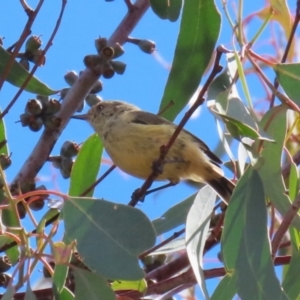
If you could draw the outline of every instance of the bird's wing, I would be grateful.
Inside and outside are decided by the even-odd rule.
[[[133,123],[148,125],[147,124],[155,125],[168,124],[172,125],[175,129],[177,126],[173,123],[162,117],[151,113],[139,110],[140,111],[131,111],[130,114],[132,118],[131,121]],[[191,136],[194,141],[198,144],[200,149],[211,159],[211,161],[217,165],[222,163],[222,162],[214,153],[210,151],[209,147],[201,140],[186,130],[184,128],[182,131]]]

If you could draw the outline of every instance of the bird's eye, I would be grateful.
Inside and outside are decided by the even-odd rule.
[[[97,108],[97,112],[99,113],[103,110],[104,106],[102,105],[98,105]]]

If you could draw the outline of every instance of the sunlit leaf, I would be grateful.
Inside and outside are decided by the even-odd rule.
[[[169,76],[159,110],[164,110],[162,116],[172,121],[184,107],[197,89],[200,83],[202,75],[207,67],[210,60],[219,34],[220,26],[220,16],[216,8],[214,1],[200,0],[184,1],[184,3],[179,34],[178,38],[171,70]]]
[[[264,129],[275,141],[275,143],[265,142],[261,146],[258,141],[255,148],[263,146],[260,159],[257,163],[258,172],[263,182],[265,193],[268,198],[274,205],[277,210],[284,216],[289,211],[291,203],[288,196],[286,195],[285,190],[286,190],[281,173],[281,162],[286,133],[287,120],[286,118],[287,108],[283,106],[279,106],[272,109],[266,113],[260,123],[260,127]],[[293,220],[292,224],[300,230],[300,218],[297,214]]]
[[[292,100],[298,105],[300,105],[300,96],[299,98],[300,90],[300,64],[298,63],[292,63],[290,64],[278,64],[274,65],[274,69],[276,73],[278,81],[288,96]]]
[[[185,223],[187,215],[194,201],[196,194],[194,194],[189,197],[181,202],[173,206],[168,210],[159,218],[156,219],[152,221],[152,223],[155,229],[157,236],[158,236],[166,232],[171,230],[176,227]]]
[[[203,251],[207,237],[211,218],[216,199],[216,193],[208,186],[206,186],[200,190],[195,198],[195,200],[189,212],[187,217],[186,228],[186,243],[188,256],[193,270],[198,283],[205,298],[208,299],[209,297],[206,286],[205,277],[203,273]]]
[[[29,74],[30,73],[17,62],[15,60],[10,71],[6,79],[9,82],[14,85],[20,88],[27,78]],[[25,88],[26,91],[37,94],[44,95],[51,95],[57,93],[58,91],[53,90],[33,76],[28,83]],[[0,45],[0,77],[1,77],[9,60],[11,55],[4,49]]]
[[[162,19],[167,19],[173,22],[177,20],[180,14],[181,7],[182,5],[182,0],[150,0],[150,4],[152,9],[156,15],[157,15]]]
[[[236,276],[231,274],[226,274],[222,279],[216,288],[210,299],[211,300],[221,300],[219,299],[226,300],[230,300],[234,299],[234,295],[236,294]]]
[[[69,196],[78,196],[82,193],[95,182],[97,175],[99,171],[103,149],[103,145],[97,134],[95,133],[88,138],[82,145],[74,163],[71,173],[70,181]],[[84,196],[92,196],[94,189]]]

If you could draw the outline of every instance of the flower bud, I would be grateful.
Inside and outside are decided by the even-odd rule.
[[[27,58],[31,61],[39,66],[43,66],[45,63],[46,62],[46,58],[42,50],[38,50],[33,53],[33,57],[31,58]]]
[[[138,44],[137,44],[142,51],[148,54],[149,54],[153,53],[156,47],[154,42],[149,40],[139,40]]]
[[[92,87],[91,91],[90,92],[90,93],[95,94],[101,92],[103,88],[102,83],[99,79],[98,81],[96,81]]]
[[[45,107],[44,112],[46,113],[44,114],[51,115],[56,114],[60,109],[61,108],[61,104],[58,100],[54,99],[50,99]]]
[[[114,55],[114,51],[113,47],[106,47],[108,46],[104,47],[101,51],[101,53],[100,53],[102,57],[106,60],[108,60],[112,59]]]
[[[118,61],[111,61],[110,63],[112,67],[117,74],[122,74],[124,73],[126,68],[126,64],[122,62]]]
[[[78,74],[74,71],[71,71],[69,72],[64,75],[64,78],[67,84],[71,86],[73,85],[78,78]]]
[[[60,151],[60,155],[66,157],[73,157],[77,155],[79,151],[79,148],[78,144],[75,143],[70,141],[65,141],[62,146]]]
[[[86,98],[85,99],[86,103],[91,107],[99,103],[100,102],[104,101],[103,100],[100,96],[92,94],[88,94]]]
[[[124,54],[125,51],[124,50],[122,46],[118,43],[116,43],[113,47],[114,51],[114,55],[113,58],[117,58]]]
[[[33,116],[31,116],[28,123],[28,127],[29,127],[31,131],[35,132],[39,131],[42,127],[43,126],[43,122],[42,118]]]
[[[25,109],[25,113],[28,113],[34,116],[40,115],[43,109],[42,104],[39,100],[35,99],[29,99],[27,103]]]
[[[7,288],[12,278],[12,275],[5,273],[0,273],[0,287],[5,288]]]
[[[62,122],[61,118],[57,117],[53,115],[50,115],[43,118],[43,122],[45,127],[52,130],[56,130],[60,127]]]
[[[25,52],[33,53],[41,47],[42,43],[41,39],[37,36],[31,36],[31,37],[27,39],[25,46]]]
[[[29,121],[31,117],[28,113],[24,113],[20,115],[20,121],[23,127],[25,127],[29,125]]]
[[[0,155],[0,163],[2,170],[6,170],[11,164],[12,162],[10,158],[10,157],[3,153],[1,154]]]
[[[88,55],[84,57],[84,63],[87,68],[90,68],[95,67],[95,66],[100,64],[103,63],[103,58],[102,58],[98,55]]]
[[[0,273],[3,273],[7,271],[11,268],[12,264],[7,256],[1,256],[0,259]]]
[[[102,68],[102,74],[104,78],[109,79],[113,77],[115,73],[114,69],[112,67],[109,63],[107,63],[103,65]]]
[[[62,157],[61,162],[61,166],[60,171],[64,179],[66,179],[70,177],[71,171],[73,165],[73,161],[72,158],[68,157]]]
[[[97,50],[98,53],[100,53],[103,48],[107,45],[107,39],[105,38],[99,38],[95,40],[95,46]]]

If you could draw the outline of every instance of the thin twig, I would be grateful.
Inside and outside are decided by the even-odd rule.
[[[139,259],[142,259],[148,255],[153,252],[177,238],[186,231],[184,227],[183,229],[177,232],[174,232],[173,235],[162,242],[158,244],[144,252],[139,255]]]
[[[40,64],[39,61],[37,61],[29,74],[18,91],[15,96],[4,110],[0,116],[1,120],[9,111],[23,91],[33,76]],[[68,0],[62,0],[62,5],[60,13],[57,21],[51,36],[50,36],[49,40],[46,45],[44,50],[41,53],[41,58],[45,56],[46,52],[48,51],[51,46],[59,28],[64,12],[67,1]]]
[[[40,0],[35,10],[28,13],[28,20],[20,37],[14,48],[14,50],[11,54],[10,58],[7,64],[4,69],[3,73],[1,74],[0,81],[0,91],[2,88],[3,84],[7,77],[11,69],[16,57],[18,54],[22,46],[26,39],[31,33],[31,28],[36,17],[39,12],[42,5],[44,1]]]
[[[271,244],[272,246],[272,257],[276,257],[275,256],[280,246],[282,240],[285,234],[288,230],[296,214],[297,214],[300,207],[300,195],[299,193],[297,197],[295,200],[291,205],[290,209],[284,217],[278,229],[274,235],[274,237]]]

